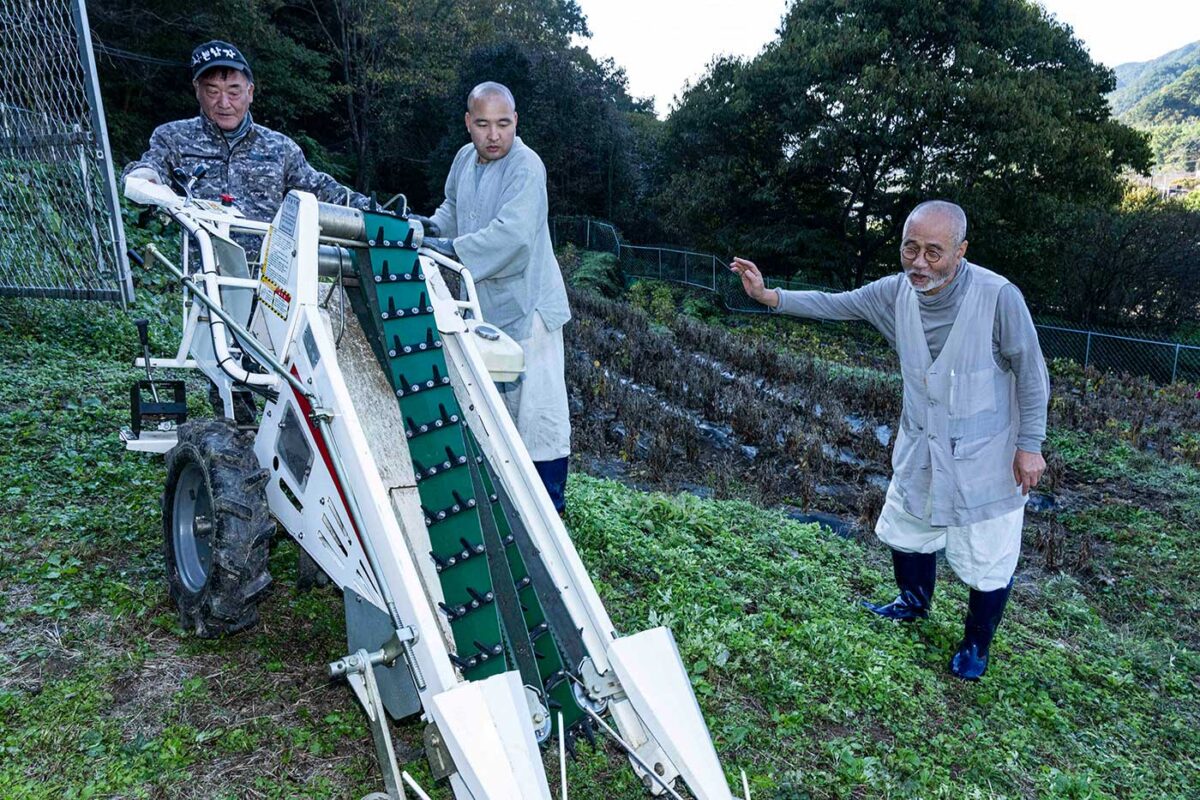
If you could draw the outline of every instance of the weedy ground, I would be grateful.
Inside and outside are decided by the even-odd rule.
[[[754,798],[1192,798],[1200,796],[1200,661],[1197,649],[1199,561],[1194,521],[1200,508],[1200,430],[1193,387],[1162,388],[1056,366],[1046,510],[1029,515],[1023,564],[989,675],[979,684],[962,684],[944,671],[959,634],[967,590],[943,568],[932,619],[905,627],[869,618],[857,601],[887,598],[893,590],[881,549],[864,533],[843,537],[786,518],[789,509],[821,511],[869,522],[887,464],[875,427],[894,422],[898,398],[884,349],[842,329],[771,319],[728,319],[699,301],[648,285],[614,300],[576,293],[571,366],[579,460],[621,481],[574,473],[567,524],[617,626],[628,633],[661,623],[672,626],[725,765],[749,772]],[[161,552],[162,459],[125,452],[115,433],[127,419],[135,316],[150,317],[157,351],[171,350],[174,310],[162,285],[147,278],[130,313],[92,304],[0,300],[0,620],[0,798],[355,798],[380,788],[369,729],[348,688],[324,678],[324,664],[345,651],[340,598],[331,590],[296,590],[296,547],[281,535],[270,562],[275,583],[255,630],[207,642],[182,633],[166,593]],[[643,797],[616,752],[585,747],[568,767],[572,798]],[[418,723],[396,726],[400,756],[428,789]],[[192,382],[195,414],[206,414],[202,383]]]

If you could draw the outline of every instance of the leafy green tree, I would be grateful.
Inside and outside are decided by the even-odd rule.
[[[95,0],[90,10],[97,40],[116,54],[101,57],[101,78],[118,162],[140,154],[153,125],[197,113],[186,61],[195,44],[216,37],[237,43],[250,60],[256,73],[255,119],[297,138],[315,164],[364,191],[405,191],[413,204],[422,208],[439,200],[449,154],[466,139],[462,124],[463,99],[470,84],[490,77],[519,82],[523,134],[532,135],[547,162],[556,211],[626,217],[642,208],[637,199],[646,194],[649,137],[633,134],[654,129],[648,109],[627,96],[624,74],[610,62],[598,62],[572,43],[572,37],[589,33],[576,0],[530,0],[498,3],[479,0],[241,0]]]
[[[1154,124],[1175,124],[1195,121],[1200,119],[1200,63],[1186,71],[1168,85],[1146,98],[1128,113],[1130,118]]]
[[[1200,118],[1190,122],[1149,126],[1148,131],[1151,136],[1151,140],[1156,166],[1164,170],[1174,170],[1195,171],[1200,163]]]
[[[1046,309],[1088,325],[1110,325],[1163,333],[1172,331],[1187,320],[1194,320],[1200,296],[1200,214],[1185,200],[1165,200],[1151,187],[1129,188],[1117,208],[1074,208],[1069,214],[1058,243],[1052,297]]]
[[[1015,275],[1029,274],[1029,259],[1054,237],[1053,220],[1075,203],[1113,203],[1121,196],[1117,176],[1123,168],[1145,169],[1149,154],[1143,136],[1112,120],[1103,95],[1112,88],[1112,73],[1091,61],[1079,41],[1035,4],[1021,0],[801,0],[789,8],[778,39],[751,63],[716,61],[705,78],[686,93],[667,125],[663,205],[681,201],[698,212],[678,214],[669,222],[675,236],[709,236],[710,243],[752,248],[747,255],[777,250],[779,241],[796,248],[782,266],[820,270],[845,285],[854,285],[896,266],[897,235],[908,210],[920,199],[938,195],[963,202],[973,223],[972,247],[993,266]],[[716,170],[709,151],[728,157],[728,169]]]
[[[299,134],[328,127],[330,143],[345,132],[336,125],[330,126],[328,112],[338,88],[329,78],[328,59],[317,49],[311,48],[286,24],[292,20],[273,4],[233,0],[100,0],[88,4],[94,39],[98,46],[97,60],[114,155],[118,162],[132,159],[144,151],[150,130],[161,122],[195,115],[198,109],[187,63],[194,46],[213,38],[235,41],[255,67],[256,95],[253,112],[258,122]]]

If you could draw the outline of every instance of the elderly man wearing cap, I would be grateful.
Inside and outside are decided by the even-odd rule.
[[[149,149],[140,159],[128,165],[122,174],[168,185],[177,169],[191,176],[198,166],[205,170],[191,189],[195,197],[216,200],[225,194],[248,219],[271,221],[289,190],[309,191],[323,201],[365,207],[370,199],[343,186],[332,177],[309,166],[299,146],[290,138],[253,122],[250,111],[255,89],[252,71],[240,51],[229,43],[213,40],[194,49],[191,61],[193,84],[200,107],[200,116],[161,125],[151,135]]]

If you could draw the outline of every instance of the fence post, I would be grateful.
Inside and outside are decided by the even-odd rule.
[[[134,301],[134,287],[126,249],[125,235],[106,120],[93,49],[91,32],[85,0],[77,0],[72,6],[72,16],[78,36],[78,47],[81,58],[81,65],[85,72],[84,79],[93,131],[95,151],[103,163],[101,172],[106,184],[103,198],[109,213],[114,235],[113,247],[117,274],[123,307]]]
[[[586,222],[587,224],[585,238],[586,243],[584,248],[590,250],[590,243],[591,219],[587,218]]]
[[[656,248],[658,253],[658,277],[661,281],[662,277],[662,248]]]
[[[1088,331],[1086,339],[1085,358],[1083,364],[1085,368],[1088,366],[1090,358],[1090,354],[1092,335],[1091,331]]]
[[[1175,344],[1175,354],[1171,379],[1172,383],[1176,381],[1179,358],[1181,346],[1180,342]]]
[[[716,268],[716,258],[714,254],[712,257],[712,274],[711,287],[714,292],[717,290],[716,281],[715,277],[717,273]]]

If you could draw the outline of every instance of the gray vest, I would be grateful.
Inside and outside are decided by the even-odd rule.
[[[916,291],[903,280],[895,304],[896,342],[903,378],[903,411],[892,458],[894,483],[909,513],[936,526],[963,525],[994,518],[1020,508],[1026,502],[1012,473],[1020,420],[1015,375],[998,368],[993,357],[992,334],[999,292],[1009,282],[1003,276],[972,264],[972,279],[945,344],[936,361],[932,359],[923,328]]]

